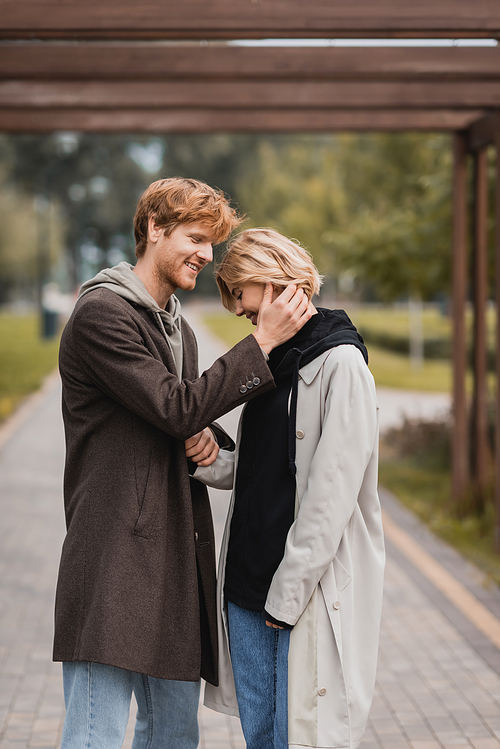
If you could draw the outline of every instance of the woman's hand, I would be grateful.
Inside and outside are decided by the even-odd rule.
[[[216,459],[219,452],[219,447],[215,439],[214,434],[211,429],[208,427],[185,441],[186,455],[189,459],[201,466],[210,466]]]
[[[266,619],[266,624],[269,628],[270,627],[283,630],[284,628],[267,620]]]

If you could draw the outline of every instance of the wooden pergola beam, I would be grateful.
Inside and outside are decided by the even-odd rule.
[[[186,108],[140,109],[40,108],[14,108],[0,108],[0,132],[47,132],[62,130],[94,132],[205,133],[221,132],[232,133],[320,133],[354,131],[452,131],[465,129],[473,121],[482,116],[481,110],[335,110],[298,109],[264,110],[256,108],[244,110]]]
[[[478,151],[488,146],[496,144],[497,133],[500,126],[500,116],[498,111],[486,114],[485,116],[472,123],[468,129],[468,148],[472,151]]]
[[[16,80],[0,81],[0,107],[21,107],[44,108],[48,107],[109,108],[165,108],[169,107],[246,108],[276,109],[285,108],[369,109],[392,108],[417,110],[421,109],[472,108],[476,109],[500,107],[500,86],[498,81],[445,82],[438,80],[431,82],[402,80],[369,82],[355,81],[305,81],[288,79],[284,81],[262,80],[171,80],[153,81],[145,79],[128,81],[87,80],[83,81],[46,81]]]
[[[230,79],[285,79],[404,80],[409,79],[471,81],[500,80],[500,47],[472,48],[459,47],[445,48],[334,48],[248,47],[214,43],[210,45],[149,42],[0,42],[0,79],[113,80],[197,78]]]
[[[146,4],[130,0],[88,0],[84,3],[79,0],[0,0],[0,36],[11,38],[49,37],[100,38],[227,38],[380,36],[435,37],[453,37],[467,36],[484,37],[500,35],[500,5],[490,0],[442,0],[438,3],[427,0],[410,3],[392,0],[376,3],[371,0],[352,0],[348,4],[342,0],[261,0],[184,0],[152,0]]]

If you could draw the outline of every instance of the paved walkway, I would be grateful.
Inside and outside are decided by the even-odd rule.
[[[485,586],[482,576],[451,549],[434,538],[388,494],[382,493],[386,524],[388,559],[377,687],[369,727],[361,749],[455,749],[466,747],[489,749],[500,746],[500,593]],[[59,746],[63,712],[60,664],[51,663],[53,594],[62,539],[64,535],[61,488],[64,447],[60,414],[60,385],[54,376],[42,391],[29,401],[10,424],[0,430],[0,513],[3,534],[0,549],[0,749]],[[202,707],[200,711],[201,749],[241,749],[245,746],[237,720],[216,714]],[[212,495],[217,536],[220,540],[228,493],[218,492]],[[203,367],[219,352],[219,345],[206,333],[199,336]],[[234,414],[224,418],[227,428],[234,432]],[[132,719],[124,747],[131,749]]]

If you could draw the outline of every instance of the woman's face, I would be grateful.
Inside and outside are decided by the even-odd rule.
[[[243,284],[227,284],[228,289],[234,300],[236,305],[235,312],[237,316],[245,316],[251,321],[253,325],[257,324],[258,313],[264,296],[265,284],[253,282],[248,282]],[[273,295],[273,301],[278,296],[279,291],[274,288]]]

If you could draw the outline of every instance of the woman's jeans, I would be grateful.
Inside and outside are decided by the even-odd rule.
[[[231,658],[241,723],[248,749],[288,749],[288,657],[290,630],[272,628],[267,626],[261,613],[245,609],[228,602],[228,618]]]
[[[171,681],[143,675],[110,666],[85,662],[64,662],[63,667],[64,693],[66,710],[61,749],[121,749],[125,735],[129,716],[132,691],[136,694],[138,709],[132,749],[197,749],[199,738],[197,715],[199,699],[200,682]]]

